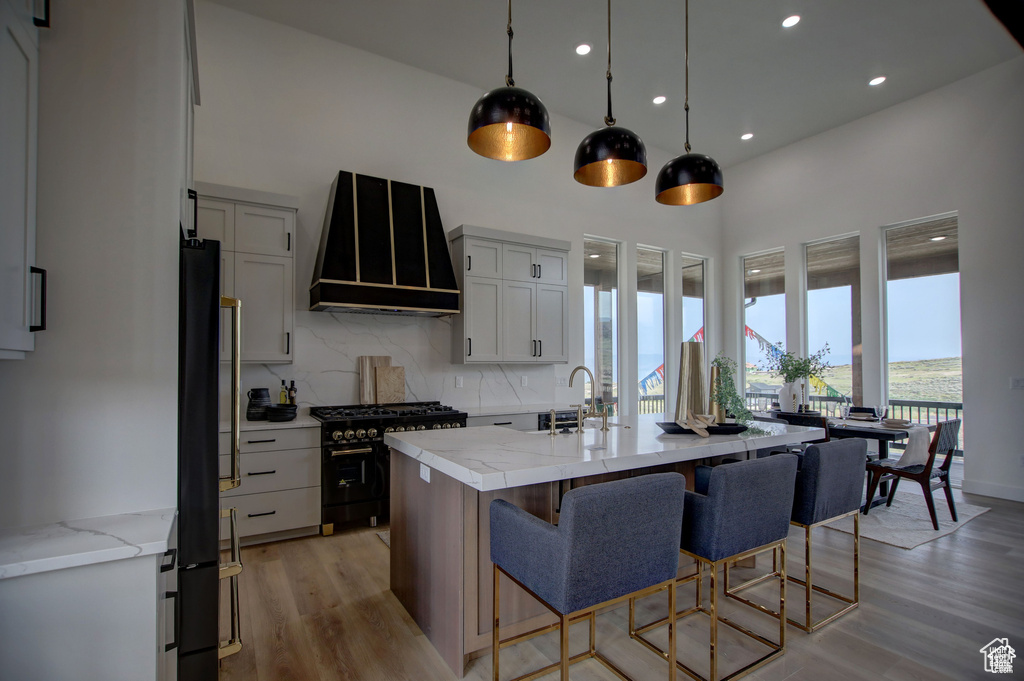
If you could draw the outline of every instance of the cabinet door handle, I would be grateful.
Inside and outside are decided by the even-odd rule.
[[[290,354],[290,332],[286,332],[286,350],[285,354],[287,355]]]
[[[251,513],[247,514],[247,517],[252,518],[272,515],[276,514],[276,510],[273,511],[257,513]]]
[[[499,426],[511,425],[513,423],[510,421],[506,422],[494,422],[493,425],[498,426]]]
[[[178,640],[180,616],[179,600],[177,591],[167,591],[164,595],[164,599],[174,599],[173,635],[173,641],[165,644],[164,648],[165,652],[172,651],[178,647]]]
[[[44,16],[41,18],[35,16],[34,9],[34,2],[33,5],[33,26],[40,28],[50,28],[50,0],[45,0],[44,5]]]
[[[287,233],[287,246],[286,250],[290,252],[291,250],[291,232]]]
[[[268,470],[270,471],[247,472],[247,476],[255,476],[275,474],[277,470]]]
[[[531,264],[531,278],[536,278],[536,266],[535,264]]]
[[[193,220],[189,230],[187,230],[187,234],[188,238],[193,239],[198,238],[198,195],[195,189],[187,189],[187,199],[193,202]]]
[[[537,270],[538,274],[537,273],[538,278],[542,278],[542,267],[539,263],[537,266]]]
[[[467,338],[468,344],[468,351],[467,356],[471,356],[472,354],[472,340],[471,338]]]
[[[276,438],[272,439],[256,440],[247,440],[247,444],[252,444],[271,443],[276,442]]]
[[[47,326],[47,270],[33,266],[30,266],[30,274],[37,274],[41,275],[40,290],[40,324],[36,325],[30,324],[29,331],[34,332],[46,330]]]
[[[542,340],[537,340],[538,346],[538,357],[542,357]]]
[[[472,267],[471,260],[471,255],[467,255],[467,271],[471,271]]]
[[[177,549],[174,548],[169,549],[163,554],[165,558],[169,558],[169,562],[162,562],[160,568],[161,573],[170,571],[176,567],[176,557]]]

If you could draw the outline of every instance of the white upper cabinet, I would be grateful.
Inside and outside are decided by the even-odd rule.
[[[196,182],[199,195],[197,210],[197,233],[199,238],[220,241],[222,253],[221,276],[221,294],[241,299],[241,361],[257,363],[288,363],[294,358],[294,241],[297,199],[280,195]],[[230,312],[223,311],[221,328],[221,361],[230,361]]]
[[[20,359],[34,349],[33,329],[41,323],[45,274],[33,276],[32,270],[35,265],[38,66],[37,30],[32,24],[31,3],[24,0],[0,0],[0,359]]]
[[[452,362],[457,363],[564,363],[568,361],[568,242],[464,225],[449,234],[457,279],[462,295],[462,314],[453,317]]]

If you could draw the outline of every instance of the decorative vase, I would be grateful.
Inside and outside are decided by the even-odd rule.
[[[779,394],[780,411],[793,413],[797,412],[798,392],[797,382],[787,382],[782,384]]]
[[[715,422],[720,424],[725,422],[726,415],[725,411],[718,403],[718,397],[715,387],[718,382],[720,374],[720,369],[716,366],[712,366],[710,370],[709,391],[709,413],[715,418]]]
[[[685,423],[687,419],[687,411],[691,410],[695,414],[707,414],[707,396],[704,375],[703,343],[697,342],[683,342],[681,346],[680,365],[676,407],[676,422]]]
[[[269,388],[253,388],[247,392],[248,402],[246,412],[246,419],[251,421],[268,419],[267,408],[270,404]]]

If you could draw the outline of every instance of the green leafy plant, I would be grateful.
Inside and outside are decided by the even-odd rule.
[[[780,377],[788,384],[812,376],[820,377],[833,368],[825,359],[829,352],[829,346],[827,342],[822,349],[806,358],[800,357],[791,352],[787,352],[768,357],[762,368]]]
[[[734,378],[737,367],[737,363],[732,359],[720,353],[712,361],[711,365],[719,370],[712,388],[712,399],[726,414],[730,414],[740,421],[750,421],[753,417],[752,413],[747,409],[744,401],[739,395]]]

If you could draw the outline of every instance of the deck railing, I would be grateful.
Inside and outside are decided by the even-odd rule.
[[[666,411],[664,395],[640,395],[638,405],[638,413],[642,414],[661,413]]]

